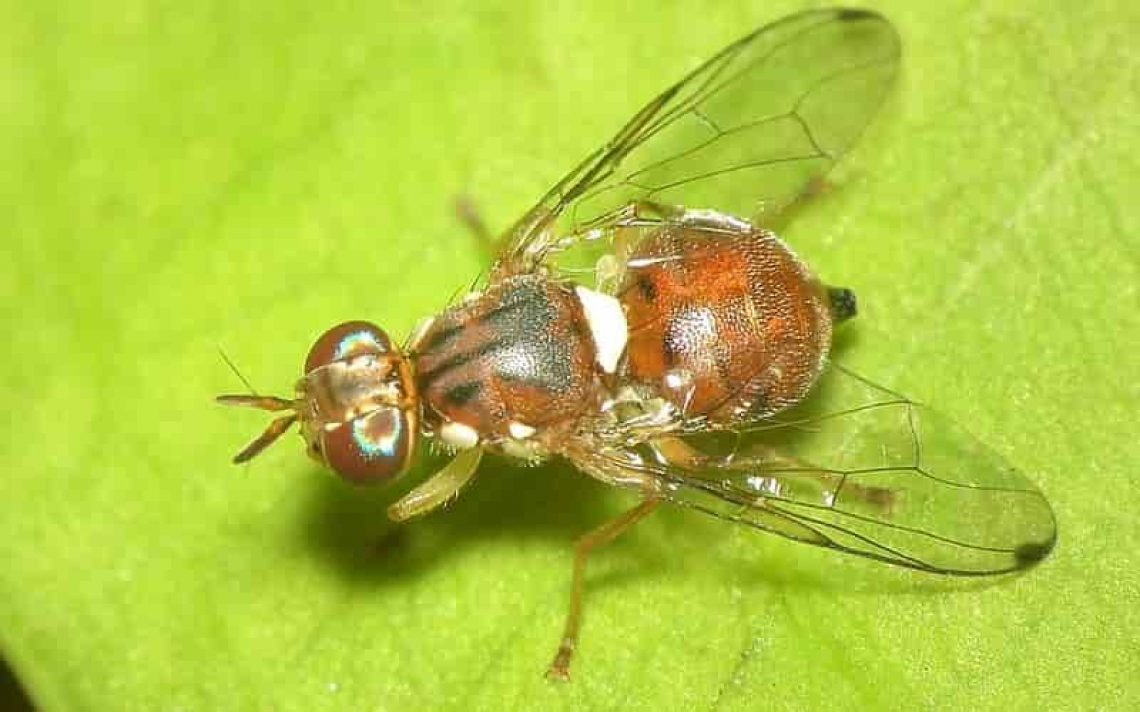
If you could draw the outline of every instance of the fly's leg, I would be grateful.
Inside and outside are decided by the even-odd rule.
[[[437,473],[393,504],[388,509],[389,520],[400,522],[425,514],[441,506],[457,496],[459,492],[471,479],[477,470],[483,451],[481,447],[474,447],[460,452],[445,466]]]
[[[592,550],[609,543],[630,527],[653,511],[660,501],[656,499],[646,499],[637,506],[585,535],[576,542],[570,605],[562,638],[555,656],[547,672],[548,679],[569,680],[568,670],[577,642],[582,606],[584,576],[587,559]]]

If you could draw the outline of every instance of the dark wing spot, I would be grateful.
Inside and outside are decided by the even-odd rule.
[[[878,18],[878,14],[867,10],[852,8],[839,8],[836,15],[836,19],[842,22],[852,22],[870,19]]]
[[[1026,567],[1034,565],[1044,559],[1051,551],[1055,543],[1055,539],[1044,542],[1028,542],[1021,545],[1015,550],[1015,556],[1018,567]]]

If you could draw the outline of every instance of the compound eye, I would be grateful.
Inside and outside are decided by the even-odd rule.
[[[307,374],[318,368],[339,361],[370,353],[377,354],[387,353],[392,349],[390,340],[386,333],[376,325],[363,321],[350,321],[335,326],[323,333],[312,346],[305,362],[304,373]]]
[[[360,484],[377,484],[389,481],[401,474],[408,466],[414,443],[414,433],[406,413],[398,408],[385,407],[363,414],[322,432],[321,456],[329,467],[344,479]]]

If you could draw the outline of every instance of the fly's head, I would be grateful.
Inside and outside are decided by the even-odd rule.
[[[249,460],[270,445],[294,423],[298,422],[310,456],[346,480],[363,484],[383,483],[392,480],[407,470],[415,450],[418,429],[416,392],[410,364],[381,328],[366,322],[354,321],[340,324],[328,330],[313,344],[305,361],[304,374],[297,383],[293,399],[247,395],[219,396],[218,401],[228,405],[238,405],[273,411],[291,411],[277,419],[256,439],[233,459],[239,463]]]

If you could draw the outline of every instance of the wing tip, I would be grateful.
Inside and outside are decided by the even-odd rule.
[[[874,11],[860,8],[837,8],[835,18],[840,21],[851,22],[872,19],[880,19],[884,16]]]
[[[1023,569],[1033,567],[1048,557],[1055,545],[1056,541],[1056,537],[1054,536],[1047,540],[1042,542],[1026,542],[1017,547],[1014,552],[1018,569]]]

